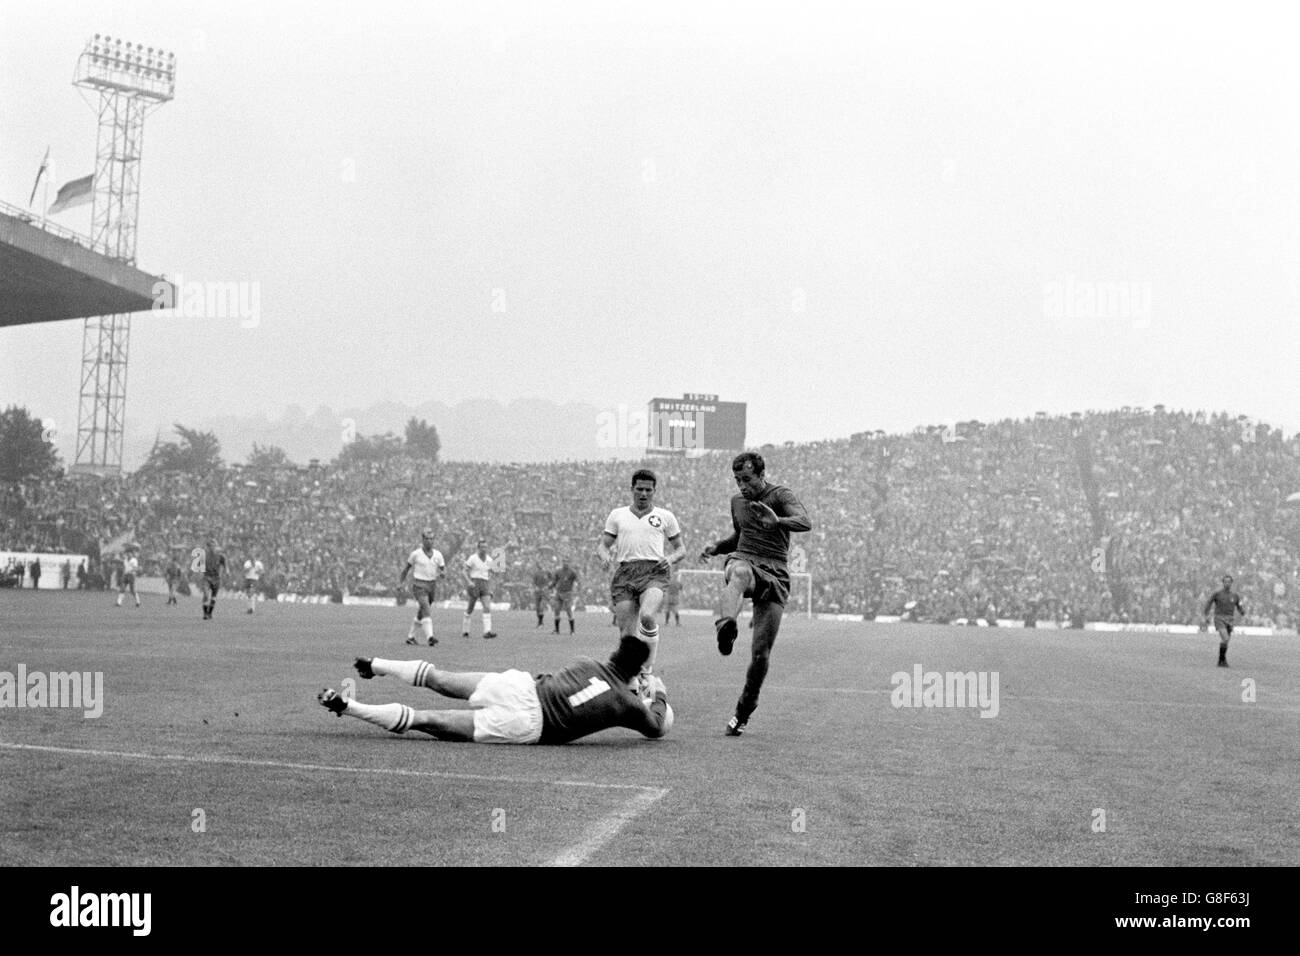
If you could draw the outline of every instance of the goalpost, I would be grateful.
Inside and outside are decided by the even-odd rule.
[[[677,572],[681,587],[678,607],[684,613],[692,612],[716,614],[724,582],[722,570],[710,569],[683,569]],[[802,613],[811,619],[812,574],[805,572],[794,572],[790,574],[791,582],[787,612]]]

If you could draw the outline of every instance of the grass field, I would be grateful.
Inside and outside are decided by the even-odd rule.
[[[239,601],[223,595],[214,622],[203,623],[194,597],[171,609],[151,595],[143,609],[115,608],[107,594],[0,592],[0,671],[103,671],[103,715],[87,720],[80,709],[0,709],[0,865],[494,864],[695,865],[1235,865],[1299,863],[1300,648],[1295,639],[1238,637],[1227,670],[1215,668],[1216,637],[1004,630],[786,620],[760,706],[742,739],[721,736],[741,685],[749,648],[746,628],[732,658],[718,656],[706,617],[664,630],[658,664],[676,713],[675,730],[661,742],[616,729],[561,747],[493,747],[439,742],[419,733],[398,738],[357,720],[333,718],[314,699],[321,686],[340,686],[355,656],[423,657],[426,650],[404,647],[409,609],[270,605],[247,617]],[[605,614],[580,615],[576,637],[537,630],[527,612],[494,614],[498,641],[459,638],[459,613],[440,612],[433,661],[452,670],[554,670],[577,655],[606,656],[616,640]],[[999,714],[983,719],[975,708],[894,708],[890,675],[919,664],[927,671],[987,671],[999,676]],[[390,679],[357,682],[359,700],[431,706],[441,698]],[[1246,678],[1255,681],[1256,702],[1241,700]],[[1105,810],[1105,832],[1094,832],[1097,809]]]

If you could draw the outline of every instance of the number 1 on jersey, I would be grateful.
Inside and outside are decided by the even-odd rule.
[[[599,678],[593,676],[589,681],[589,686],[571,695],[567,698],[571,707],[576,708],[582,704],[591,700],[610,690],[610,685]]]

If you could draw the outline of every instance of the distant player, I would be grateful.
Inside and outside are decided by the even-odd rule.
[[[467,589],[467,605],[462,624],[462,637],[468,638],[475,603],[481,604],[483,637],[488,640],[498,636],[492,629],[491,618],[492,574],[496,569],[493,559],[488,554],[486,542],[480,539],[476,552],[465,559],[462,575]]]
[[[545,608],[548,596],[553,580],[552,574],[545,569],[539,560],[535,566],[532,577],[534,604],[538,628],[543,627],[544,623]]]
[[[432,528],[425,528],[421,535],[421,546],[412,551],[400,573],[397,588],[398,592],[404,587],[408,573],[412,575],[412,596],[417,603],[417,612],[408,632],[405,644],[416,645],[416,629],[421,630],[428,646],[433,647],[439,642],[433,635],[431,607],[436,598],[436,582],[445,572],[445,561],[442,553],[434,547],[434,534]]]
[[[560,634],[560,617],[562,612],[567,614],[570,635],[575,633],[574,609],[575,593],[578,576],[575,570],[571,567],[568,558],[563,558],[561,568],[553,575],[554,596],[552,604],[554,616],[554,634]]]
[[[721,617],[715,622],[717,645],[722,656],[730,655],[737,637],[737,619],[746,597],[752,598],[754,623],[751,661],[736,711],[724,730],[727,736],[741,736],[757,704],[760,690],[768,670],[770,653],[778,632],[789,590],[790,579],[787,564],[791,532],[808,532],[812,525],[803,506],[788,488],[766,483],[764,458],[753,452],[743,452],[734,458],[731,472],[741,492],[730,500],[733,534],[705,548],[700,556],[705,560],[715,555],[726,555]]]
[[[215,539],[210,537],[203,548],[194,548],[191,554],[191,571],[201,575],[201,584],[203,620],[212,620],[215,604],[227,567],[226,557],[218,548]]]
[[[676,626],[680,628],[680,615],[678,610],[682,586],[678,572],[674,569],[670,574],[669,582],[665,589],[664,610],[664,625],[668,624],[671,617],[675,622]]]
[[[608,516],[597,552],[607,567],[613,564],[617,566],[610,586],[615,624],[623,637],[636,636],[649,646],[649,655],[638,676],[643,694],[655,661],[659,637],[657,615],[672,568],[686,553],[679,524],[672,512],[653,505],[657,484],[656,475],[648,469],[639,469],[631,475],[632,505],[614,509]],[[665,555],[665,539],[674,549]]]
[[[460,673],[437,670],[431,662],[357,658],[355,666],[361,677],[390,676],[452,698],[468,700],[471,709],[417,710],[399,703],[369,705],[344,698],[331,689],[324,690],[317,698],[332,713],[356,717],[397,734],[416,729],[442,740],[506,744],[561,744],[604,730],[622,726],[654,739],[667,735],[675,719],[662,681],[652,677],[652,699],[647,703],[627,688],[647,655],[646,644],[626,636],[606,663],[583,657],[554,674],[533,675],[516,669],[498,673]]]
[[[141,607],[141,602],[136,589],[136,581],[139,571],[139,561],[133,551],[129,550],[124,555],[118,593],[116,600],[116,606],[121,607],[124,595],[129,592],[133,598],[136,607]]]
[[[1224,575],[1221,582],[1222,588],[1214,592],[1207,601],[1203,609],[1204,622],[1209,623],[1211,607],[1214,611],[1213,622],[1220,639],[1218,667],[1227,667],[1226,654],[1234,626],[1235,615],[1239,613],[1243,618],[1246,614],[1239,595],[1232,590],[1233,578],[1229,575]]]
[[[260,579],[265,570],[263,563],[251,555],[243,564],[244,590],[248,605],[246,614],[255,614],[255,608]]]
[[[183,573],[181,566],[173,554],[164,573],[165,580],[168,590],[167,605],[178,605],[177,590],[182,579]]]

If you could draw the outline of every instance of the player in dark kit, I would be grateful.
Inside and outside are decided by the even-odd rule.
[[[728,555],[724,568],[724,585],[720,618],[714,623],[719,653],[729,656],[737,636],[737,618],[747,596],[753,601],[753,632],[751,661],[734,716],[729,720],[725,732],[728,736],[740,736],[756,707],[789,592],[790,579],[787,564],[791,532],[811,531],[811,523],[803,506],[788,488],[767,483],[764,477],[765,463],[761,456],[749,451],[736,456],[732,464],[733,476],[741,492],[731,499],[732,535],[705,548],[700,556],[705,560],[715,555]]]
[[[1244,617],[1246,613],[1238,594],[1232,591],[1233,578],[1226,574],[1222,579],[1223,587],[1212,594],[1204,606],[1203,615],[1207,625],[1209,621],[1211,608],[1214,608],[1214,626],[1220,637],[1218,667],[1228,667],[1226,655],[1234,624],[1235,614],[1239,613]]]
[[[203,620],[211,620],[216,600],[222,581],[223,574],[227,566],[226,558],[218,549],[214,539],[209,537],[204,548],[195,548],[192,553],[191,571],[202,575],[201,581],[203,610]]]
[[[576,571],[570,566],[569,560],[565,558],[560,569],[554,574],[553,581],[555,592],[553,602],[554,624],[554,633],[560,634],[560,616],[562,612],[567,614],[570,634],[575,633],[575,624],[573,611],[575,596],[574,592],[578,578]]]
[[[167,605],[174,605],[178,604],[176,596],[178,587],[183,575],[181,567],[179,563],[173,555],[165,571],[165,579],[168,589]]]
[[[542,567],[539,561],[535,566],[532,576],[532,583],[534,594],[535,613],[537,618],[537,628],[544,627],[544,617],[548,594],[552,581],[552,575]]]
[[[625,635],[607,663],[583,657],[554,674],[533,675],[514,669],[499,673],[459,673],[437,670],[433,664],[423,660],[393,661],[376,658],[357,658],[354,665],[361,677],[392,676],[443,695],[469,701],[471,710],[417,710],[399,703],[368,705],[344,698],[331,689],[322,690],[317,699],[334,714],[357,717],[396,734],[416,729],[442,740],[521,744],[561,744],[610,728],[625,727],[651,738],[661,738],[670,731],[674,719],[662,680],[652,677],[652,701],[643,701],[628,685],[649,653],[646,643]]]

